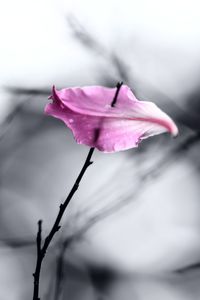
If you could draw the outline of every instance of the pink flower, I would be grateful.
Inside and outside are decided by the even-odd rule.
[[[137,147],[139,142],[144,139],[164,132],[168,132],[175,136],[179,133],[175,124],[169,116],[158,108],[154,103],[137,100],[128,86],[122,85],[118,95],[116,103],[114,107],[110,106],[116,92],[116,88],[109,88],[98,86],[92,86],[68,88],[57,91],[53,86],[52,94],[49,98],[53,100],[53,103],[47,104],[45,108],[45,113],[62,120],[72,131],[77,143],[84,144],[104,152],[115,152],[135,147]]]

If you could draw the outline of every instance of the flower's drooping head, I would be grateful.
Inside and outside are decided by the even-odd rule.
[[[49,98],[53,100],[53,102],[45,106],[45,113],[62,120],[72,131],[77,143],[84,144],[104,152],[115,152],[132,148],[137,147],[140,141],[151,136],[165,132],[169,132],[174,136],[178,135],[178,130],[172,119],[152,102],[141,101],[137,100],[128,86],[122,85],[117,96],[117,100],[113,108],[111,104],[116,93],[116,88],[108,88],[100,86],[92,86],[68,88],[57,91],[53,86],[52,94]]]

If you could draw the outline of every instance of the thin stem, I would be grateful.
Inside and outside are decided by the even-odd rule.
[[[118,82],[116,88],[117,88],[116,91],[115,95],[111,104],[112,107],[114,107],[116,103],[117,99],[120,89],[123,84],[123,82]]]
[[[40,300],[39,295],[39,286],[40,278],[41,266],[47,250],[51,241],[56,233],[60,228],[60,222],[63,215],[68,205],[74,194],[77,190],[84,174],[88,167],[94,162],[90,161],[94,151],[94,148],[91,148],[88,154],[84,164],[72,188],[69,194],[63,204],[60,205],[60,208],[58,214],[50,232],[46,238],[45,239],[43,246],[41,248],[41,221],[38,222],[37,246],[37,259],[35,271],[33,275],[34,277],[34,283],[33,300]]]
[[[114,107],[117,101],[118,96],[120,89],[123,84],[123,82],[118,82],[116,86],[116,90],[115,94],[111,103],[111,107]],[[100,135],[100,129],[102,124],[104,120],[104,119],[103,117],[100,121],[99,126],[94,132],[94,141],[92,142],[96,143],[97,142]]]
[[[39,220],[38,223],[38,230],[36,242],[37,242],[37,255],[39,255],[41,250],[42,235],[42,220]]]

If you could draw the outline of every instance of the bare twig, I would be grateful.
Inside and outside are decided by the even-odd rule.
[[[45,256],[47,250],[53,238],[56,233],[60,228],[61,227],[60,222],[65,211],[68,205],[74,194],[77,190],[85,172],[89,166],[94,162],[90,161],[94,151],[94,148],[91,148],[88,154],[85,162],[73,186],[69,194],[63,204],[60,205],[60,208],[54,224],[49,234],[45,239],[43,246],[41,248],[41,221],[38,222],[38,226],[39,226],[38,230],[37,241],[37,259],[35,271],[33,275],[34,277],[34,283],[33,300],[40,300],[39,295],[39,285],[41,268],[43,260]]]
[[[37,238],[36,243],[37,241],[37,254],[39,257],[41,250],[42,235],[42,220],[39,220],[38,223],[38,231]]]
[[[117,86],[115,87],[117,88],[116,91],[115,95],[111,104],[112,107],[114,107],[116,103],[117,99],[120,89],[123,84],[123,82],[118,82]]]

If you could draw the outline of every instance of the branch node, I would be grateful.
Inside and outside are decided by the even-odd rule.
[[[89,152],[87,156],[84,164],[72,188],[64,202],[64,203],[60,204],[60,209],[58,213],[54,223],[49,233],[46,237],[44,241],[43,247],[41,247],[42,233],[42,220],[38,221],[37,245],[37,258],[35,271],[34,276],[33,274],[35,280],[34,281],[33,300],[40,300],[39,296],[39,292],[40,274],[42,263],[45,256],[47,250],[53,238],[56,233],[61,227],[59,224],[68,205],[79,186],[79,184],[81,181],[87,169],[92,162],[90,160],[95,149],[96,148],[90,148]]]
[[[57,228],[57,231],[59,231],[61,227],[60,224]]]

